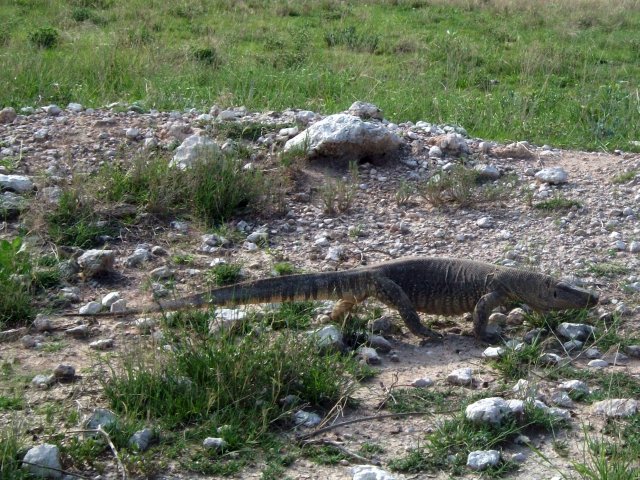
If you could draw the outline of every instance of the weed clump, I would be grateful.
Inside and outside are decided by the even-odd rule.
[[[47,49],[51,49],[58,45],[59,37],[60,37],[59,32],[55,28],[51,27],[40,27],[30,33],[28,38],[33,45],[39,48]]]

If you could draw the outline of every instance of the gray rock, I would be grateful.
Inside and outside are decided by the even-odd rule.
[[[153,270],[149,274],[152,279],[159,280],[164,280],[169,279],[173,277],[174,273],[170,267],[166,266],[162,266],[157,268]]]
[[[93,430],[98,428],[98,426],[102,426],[102,428],[108,428],[115,425],[118,420],[116,415],[111,411],[107,409],[101,408],[97,408],[85,422],[84,425],[85,429]]]
[[[528,399],[535,398],[537,394],[537,390],[536,385],[531,383],[527,380],[523,379],[519,379],[516,383],[512,388],[512,390],[518,398]]]
[[[576,340],[575,339],[563,343],[563,349],[567,352],[571,352],[576,351],[582,349],[582,348],[584,344],[582,341]]]
[[[79,113],[83,111],[84,109],[83,105],[79,103],[69,103],[67,106],[67,110],[68,110],[75,113]]]
[[[540,181],[544,183],[551,184],[562,184],[568,182],[568,176],[565,170],[561,167],[552,167],[550,168],[546,168],[541,170],[535,174],[535,178]]]
[[[375,105],[370,103],[359,101],[355,101],[350,107],[347,112],[352,115],[359,117],[363,119],[372,119],[383,120],[383,115],[381,109]]]
[[[450,133],[441,137],[436,145],[441,149],[442,152],[455,156],[463,154],[469,153],[469,148],[467,143],[463,136],[457,133]]]
[[[373,348],[378,352],[383,353],[387,353],[392,350],[392,346],[390,342],[385,338],[381,336],[377,335],[369,335],[367,339],[369,345]]]
[[[396,153],[402,142],[401,138],[379,123],[367,122],[356,116],[347,114],[338,114],[329,116],[314,124],[285,143],[284,152],[299,149],[305,149],[307,155],[314,157],[329,157],[339,159],[385,158]]]
[[[480,228],[488,229],[493,228],[494,224],[493,219],[490,217],[484,216],[486,217],[482,217],[476,221],[476,225]]]
[[[133,253],[130,256],[126,258],[126,262],[127,266],[132,267],[136,267],[140,265],[145,262],[152,260],[152,254],[149,248],[144,248],[140,246],[137,246]]]
[[[0,174],[0,188],[5,190],[9,190],[18,193],[24,193],[32,191],[34,187],[33,183],[29,177],[22,175],[17,175],[9,174],[11,175]]]
[[[551,399],[552,403],[561,407],[567,408],[571,408],[574,406],[572,400],[569,396],[566,391],[556,391],[551,395]]]
[[[410,385],[417,388],[426,388],[431,386],[435,383],[434,382],[433,380],[429,378],[424,377],[422,378],[418,378],[412,381]]]
[[[11,107],[6,107],[1,110],[0,111],[0,124],[6,124],[13,123],[13,122],[17,116],[16,110]]]
[[[19,339],[21,343],[24,348],[29,349],[35,348],[40,346],[42,342],[38,337],[42,338],[42,336],[38,336],[26,335]]]
[[[121,313],[126,311],[127,310],[126,301],[125,299],[119,299],[112,303],[110,307],[110,312],[113,313]]]
[[[80,338],[78,339],[86,338],[89,334],[89,330],[87,326],[87,325],[82,324],[84,325],[79,325],[75,327],[72,327],[64,331],[66,332],[64,333],[74,338]]]
[[[50,116],[58,116],[61,112],[62,114],[62,109],[58,106],[54,104],[50,104],[50,105],[43,107],[42,106],[43,111],[47,113]]]
[[[247,236],[246,240],[253,243],[260,244],[267,244],[268,242],[268,233],[266,232],[253,232]]]
[[[504,418],[513,412],[505,400],[499,397],[490,397],[488,398],[482,399],[467,406],[465,410],[465,417],[470,421],[476,423],[483,423],[500,424]]]
[[[45,128],[40,128],[34,132],[34,139],[37,141],[42,141],[46,140],[49,136],[49,129]]]
[[[495,180],[499,179],[500,175],[498,168],[492,165],[480,164],[475,166],[475,169],[478,173],[480,178],[488,180]]]
[[[50,318],[42,314],[38,314],[34,320],[32,326],[37,332],[46,332],[54,330],[53,322]]]
[[[484,350],[482,354],[484,358],[492,359],[496,359],[501,357],[505,352],[506,351],[504,347],[503,347],[497,346],[499,347],[489,347]]]
[[[215,437],[206,437],[203,442],[203,448],[210,450],[220,451],[224,450],[227,446],[227,442],[223,438]]]
[[[343,342],[343,335],[337,327],[333,325],[327,325],[319,329],[310,332],[310,334],[320,348],[324,349],[341,351],[345,349],[345,346]]]
[[[125,135],[128,139],[133,140],[137,139],[141,134],[140,130],[132,127],[133,128],[127,128],[125,131]]]
[[[104,307],[110,307],[112,304],[121,299],[121,296],[119,292],[110,292],[103,297],[101,302]]]
[[[22,211],[27,207],[27,202],[25,198],[12,192],[4,192],[0,194],[0,220],[12,220],[19,216]]]
[[[358,358],[370,365],[377,365],[381,363],[381,359],[375,349],[369,347],[361,346],[356,351]]]
[[[129,438],[128,443],[129,446],[140,452],[146,451],[149,447],[154,437],[154,434],[152,430],[148,428],[146,428],[136,432]]]
[[[94,301],[92,301],[79,308],[79,313],[82,314],[94,314],[100,312],[102,309],[102,304],[98,302]]]
[[[487,450],[485,451],[473,451],[468,454],[467,463],[467,467],[475,471],[481,471],[499,464],[501,457],[500,451],[494,450]]]
[[[184,170],[191,167],[197,161],[204,161],[220,153],[220,148],[215,141],[210,138],[195,134],[186,138],[176,150],[173,158],[170,163],[170,166],[179,168]]]
[[[115,262],[115,251],[109,250],[86,250],[78,259],[78,264],[87,277],[92,277],[113,271]]]
[[[630,253],[639,253],[640,251],[640,242],[638,241],[633,241],[630,243],[628,248]]]
[[[623,353],[621,352],[615,352],[605,357],[606,361],[615,366],[618,365],[625,365],[629,362],[629,357]]]
[[[590,367],[599,369],[608,367],[609,363],[607,361],[600,359],[596,359],[589,361],[587,365]]]
[[[596,347],[592,347],[584,351],[584,356],[589,359],[597,359],[602,357],[602,352]]]
[[[136,327],[141,334],[148,334],[155,328],[156,324],[155,319],[151,318],[139,318],[134,321]]]
[[[553,353],[548,352],[543,354],[539,357],[539,363],[542,365],[551,365],[549,366],[557,365],[561,362],[562,358],[558,355]]]
[[[319,425],[322,419],[320,416],[312,412],[308,412],[303,410],[299,410],[294,414],[293,418],[294,422],[297,426],[301,426],[310,428]]]
[[[640,358],[640,345],[630,345],[625,348],[626,353],[631,357],[638,358]]]
[[[352,480],[393,480],[397,479],[393,475],[382,469],[376,466],[370,465],[360,465],[352,467],[351,472],[353,475]]]
[[[447,383],[455,385],[468,386],[472,386],[473,379],[472,368],[465,368],[457,369],[448,374],[447,379]]]
[[[102,339],[94,341],[89,344],[89,347],[95,350],[106,350],[110,349],[114,347],[114,341],[111,337],[107,339]]]
[[[528,344],[532,344],[536,341],[538,341],[545,337],[549,333],[543,328],[535,328],[525,333],[523,337],[523,341]]]
[[[575,340],[584,341],[594,334],[595,330],[593,326],[585,324],[579,324],[575,323],[563,322],[556,328],[556,333],[563,338],[571,340]]]
[[[375,333],[389,334],[393,332],[395,328],[392,318],[388,316],[383,316],[378,318],[371,321],[368,326],[371,331]]]
[[[22,336],[27,332],[27,327],[19,327],[21,328],[11,329],[0,332],[0,343],[14,341],[18,339]]]
[[[570,393],[573,392],[579,392],[585,394],[589,394],[590,390],[586,383],[582,381],[578,380],[569,380],[562,383],[558,386],[559,389],[567,391]]]
[[[608,417],[627,417],[636,414],[638,407],[638,402],[634,399],[609,399],[594,403],[592,407],[592,413]]]
[[[62,478],[62,473],[58,471],[62,469],[58,446],[46,443],[29,449],[23,459],[25,463],[23,467],[26,470],[32,475],[39,478]]]
[[[49,388],[53,384],[54,384],[56,379],[53,375],[49,375],[39,374],[34,377],[31,381],[31,384],[35,387],[41,389],[45,389]]]

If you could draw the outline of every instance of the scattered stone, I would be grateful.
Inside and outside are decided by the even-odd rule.
[[[139,318],[134,321],[136,327],[141,334],[148,334],[155,328],[156,324],[155,319],[151,318]]]
[[[174,274],[171,268],[167,266],[163,266],[152,270],[149,275],[152,279],[159,280],[166,280],[172,278]]]
[[[579,324],[575,323],[563,322],[557,327],[556,332],[561,337],[571,340],[575,340],[584,341],[594,334],[595,330],[593,326],[585,324]]]
[[[355,101],[350,107],[347,112],[348,113],[366,120],[366,119],[370,119],[383,120],[383,115],[381,109],[375,105],[370,103],[359,101]]]
[[[426,388],[431,386],[435,383],[434,382],[433,380],[429,378],[424,377],[422,378],[418,378],[412,381],[410,385],[417,388]]]
[[[0,343],[14,341],[24,335],[27,331],[27,327],[19,327],[21,328],[11,329],[0,332]]]
[[[568,180],[568,175],[565,170],[561,167],[552,167],[550,168],[546,168],[541,170],[535,174],[535,178],[540,181],[544,183],[556,185],[566,183]]]
[[[20,193],[26,193],[32,191],[34,187],[33,183],[29,177],[22,175],[17,175],[9,174],[11,175],[0,174],[0,189],[8,190],[13,192]]]
[[[489,359],[497,359],[504,355],[505,351],[506,351],[504,347],[487,347],[482,354],[483,357]]]
[[[98,426],[102,426],[102,428],[107,428],[112,426],[116,424],[118,419],[116,415],[111,411],[107,409],[101,408],[96,408],[89,418],[84,422],[84,427],[89,430],[94,430],[98,428]]]
[[[381,363],[381,359],[375,349],[368,347],[362,346],[357,349],[357,354],[358,358],[368,364],[373,365],[377,365]]]
[[[353,475],[352,480],[395,480],[396,477],[384,470],[376,466],[370,465],[360,465],[352,467],[351,471]]]
[[[52,322],[51,318],[47,317],[42,314],[38,314],[34,320],[32,326],[37,332],[48,332],[54,330],[53,322]]]
[[[494,181],[499,179],[500,173],[497,167],[493,165],[479,164],[474,168],[478,173],[479,179]]]
[[[203,442],[203,447],[208,450],[223,451],[227,446],[227,442],[223,438],[215,437],[206,437]]]
[[[592,347],[584,351],[584,356],[589,359],[597,359],[602,357],[602,352],[596,347]]]
[[[458,156],[469,152],[469,148],[464,137],[457,133],[450,133],[439,137],[437,141],[437,145],[441,150],[443,152],[453,156]]]
[[[45,443],[29,449],[23,459],[24,463],[22,467],[32,475],[38,478],[62,478],[62,472],[57,470],[62,470],[59,448],[55,445]]]
[[[541,365],[551,365],[549,366],[557,365],[561,362],[562,358],[558,355],[553,353],[548,352],[543,354],[539,357],[539,361]]]
[[[311,428],[319,425],[322,420],[320,416],[315,413],[302,410],[300,410],[294,413],[293,419],[296,426],[301,426]]]
[[[493,228],[494,224],[492,217],[488,217],[484,216],[486,217],[482,217],[476,221],[476,225],[480,228],[488,229]]]
[[[369,323],[368,327],[371,331],[375,333],[386,334],[391,334],[396,330],[395,325],[392,318],[388,316],[383,316],[373,320]],[[640,352],[640,346],[639,349]]]
[[[92,301],[79,308],[79,313],[82,314],[95,314],[101,311],[102,309],[102,304],[98,302],[94,301]]]
[[[467,466],[472,470],[477,471],[481,471],[491,467],[497,466],[500,462],[501,456],[500,452],[496,450],[489,450],[485,451],[473,451],[468,454],[467,462]]]
[[[523,342],[530,345],[539,340],[545,337],[549,333],[543,328],[536,328],[527,332],[523,337]]]
[[[191,167],[196,161],[214,157],[220,153],[220,148],[215,141],[210,138],[194,134],[184,139],[182,143],[176,150],[173,158],[170,163],[172,167],[176,166],[183,170]]]
[[[640,358],[640,345],[630,345],[625,348],[626,353],[631,357],[638,358]]]
[[[140,452],[146,451],[150,445],[154,437],[154,433],[150,428],[146,428],[136,432],[129,438],[128,443],[129,446]]]
[[[312,331],[309,333],[314,339],[319,347],[323,349],[342,351],[346,348],[343,342],[343,336],[339,329],[334,325],[327,325],[319,329]]]
[[[20,340],[21,343],[23,347],[27,349],[38,348],[42,343],[42,341],[38,339],[43,337],[39,336],[25,335]]]
[[[519,379],[516,383],[512,388],[512,391],[520,398],[524,399],[528,399],[535,398],[537,394],[537,389],[535,385],[524,379]]]
[[[6,107],[1,110],[0,111],[0,124],[8,124],[13,122],[17,116],[16,110],[11,107]]]
[[[115,262],[115,251],[109,250],[86,250],[78,259],[78,264],[87,277],[93,277],[113,271]]]
[[[50,105],[43,107],[42,106],[43,111],[47,113],[50,116],[58,116],[61,112],[62,114],[62,109],[58,106],[54,104],[50,104]]]
[[[126,265],[130,267],[136,267],[141,265],[142,263],[150,261],[152,258],[152,253],[147,245],[138,245],[134,251],[130,256],[126,258]]]
[[[596,359],[589,361],[587,365],[590,367],[599,369],[608,367],[609,365],[610,364],[606,361],[601,359]]]
[[[457,369],[448,374],[447,378],[447,382],[453,385],[468,386],[472,386],[473,379],[472,368],[465,368]]]
[[[476,423],[490,423],[495,425],[500,424],[505,417],[513,412],[505,400],[499,397],[491,397],[482,399],[467,406],[465,410],[465,417],[470,421]]]
[[[78,103],[69,103],[67,106],[67,110],[68,110],[74,113],[79,113],[83,111],[84,109],[83,105]]]
[[[49,375],[39,374],[32,379],[31,384],[35,387],[41,389],[46,389],[50,387],[54,383],[56,379],[53,375]]]
[[[126,300],[124,299],[119,299],[112,303],[110,307],[110,312],[113,313],[122,313],[127,311]]]
[[[638,407],[638,402],[634,399],[609,399],[594,403],[592,407],[592,412],[597,415],[601,415],[607,417],[628,417],[636,414]]]
[[[114,341],[111,337],[107,339],[102,339],[94,341],[89,344],[89,347],[95,350],[106,350],[110,349],[114,347]]]
[[[23,210],[27,207],[27,202],[25,198],[12,192],[0,192],[0,219],[5,220],[12,220],[18,217]]]
[[[582,381],[578,380],[569,380],[562,383],[558,386],[559,389],[564,390],[570,392],[577,392],[585,394],[589,394],[590,390],[586,383]]]
[[[615,352],[612,354],[607,356],[606,359],[610,364],[615,366],[618,365],[623,365],[627,364],[629,360],[628,356],[621,352]]]
[[[563,343],[563,348],[567,353],[575,351],[582,349],[584,343],[578,340],[571,340]]]
[[[569,408],[573,408],[574,405],[572,400],[569,396],[566,391],[556,391],[551,395],[551,399],[552,403],[560,407]]]
[[[345,114],[338,114],[327,116],[285,143],[284,152],[305,148],[307,155],[314,157],[324,157],[353,159],[372,158],[382,159],[396,153],[402,142],[401,138],[379,123],[369,122],[353,115]]]
[[[82,324],[75,327],[72,327],[64,331],[66,332],[64,333],[74,338],[76,338],[80,339],[88,337],[89,333],[89,330],[87,325]]]
[[[370,347],[374,348],[378,352],[383,353],[387,353],[391,351],[393,347],[389,341],[385,338],[379,335],[372,335],[374,334],[368,336],[367,340]]]
[[[101,302],[103,306],[108,308],[115,302],[121,299],[121,296],[119,292],[110,292],[103,297]]]

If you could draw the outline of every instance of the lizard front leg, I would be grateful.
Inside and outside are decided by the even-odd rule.
[[[475,306],[473,314],[474,334],[477,339],[494,343],[501,339],[496,335],[487,335],[486,328],[489,315],[494,308],[502,304],[505,299],[505,295],[497,291],[493,291],[481,297]]]
[[[397,310],[406,325],[412,333],[418,336],[436,339],[441,339],[442,335],[426,327],[421,323],[420,318],[415,308],[407,295],[402,288],[390,279],[385,277],[377,277],[374,282],[375,290],[372,295],[386,305]]]

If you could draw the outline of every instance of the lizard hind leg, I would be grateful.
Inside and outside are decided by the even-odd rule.
[[[341,322],[343,331],[350,316],[350,314],[353,308],[358,304],[362,303],[366,297],[358,298],[353,297],[351,298],[344,298],[339,300],[335,305],[330,315],[331,321],[337,322]]]

